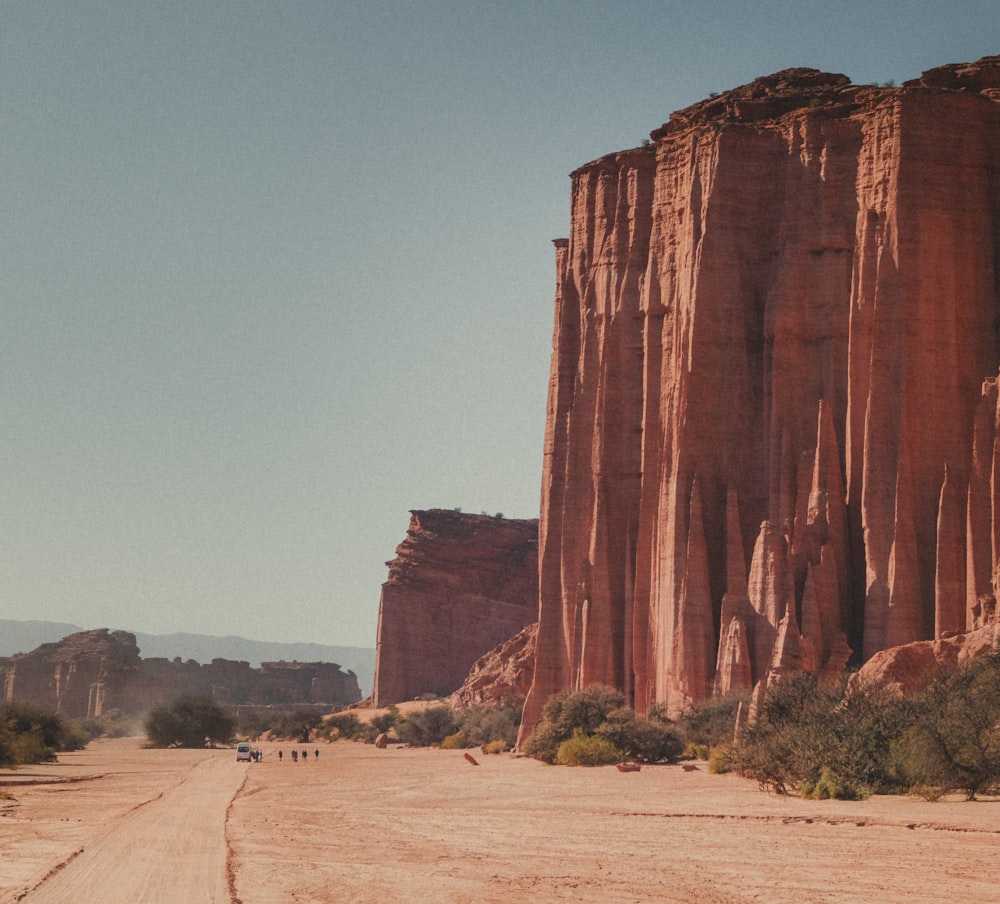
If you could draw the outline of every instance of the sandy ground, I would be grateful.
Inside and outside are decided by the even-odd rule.
[[[468,764],[461,752],[373,747],[349,743],[310,745],[308,760],[291,763],[293,745],[265,744],[262,764],[236,764],[234,751],[147,751],[135,740],[101,741],[52,765],[0,773],[0,781],[14,800],[0,801],[0,903],[66,901],[275,904],[293,902],[556,902],[795,902],[978,902],[995,899],[1000,883],[1000,801],[931,803],[911,798],[881,797],[859,802],[813,801],[767,795],[749,781],[674,766],[644,767],[639,773],[550,767],[531,760],[475,754],[479,766]]]

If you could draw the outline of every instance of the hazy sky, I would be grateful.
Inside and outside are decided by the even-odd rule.
[[[380,586],[413,509],[437,507],[537,517],[552,319],[553,239],[568,234],[570,171],[602,154],[637,145],[675,109],[785,67],[809,66],[847,74],[855,83],[907,80],[934,66],[1000,53],[1000,4],[989,2],[664,2],[565,0],[430,2],[94,2],[0,1],[0,618],[44,619],[159,633],[183,631],[374,646]]]

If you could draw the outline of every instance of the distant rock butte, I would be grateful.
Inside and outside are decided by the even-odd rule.
[[[226,704],[256,705],[320,703],[345,705],[361,698],[355,674],[332,663],[264,663],[256,670],[247,663],[218,659],[203,665],[193,661],[140,658],[134,634],[100,629],[72,634],[59,642],[45,644],[31,652],[0,659],[0,685],[5,700],[15,700],[49,707],[69,718],[97,718],[113,708],[134,715],[181,694],[209,695]]]
[[[570,238],[556,241],[556,301],[539,532],[540,606],[535,672],[522,723],[530,731],[550,694],[600,681],[618,687],[640,712],[656,701],[674,712],[718,689],[744,689],[787,668],[840,672],[849,659],[868,660],[884,649],[977,629],[994,618],[1000,529],[998,365],[1000,358],[1000,56],[932,70],[900,87],[853,86],[845,76],[800,68],[777,73],[676,112],[643,147],[605,156],[573,172]]]
[[[373,702],[376,707],[409,700],[427,694],[448,695],[461,686],[476,660],[538,618],[537,521],[435,509],[411,512],[410,526],[394,560],[388,563],[389,575],[381,590]]]

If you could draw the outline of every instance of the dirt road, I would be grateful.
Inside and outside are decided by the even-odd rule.
[[[19,899],[29,904],[64,904],[68,901],[91,901],[103,904],[160,904],[164,902],[198,902],[202,904],[230,904],[225,825],[228,807],[246,777],[247,764],[237,764],[231,750],[206,752],[179,772],[179,780],[113,819],[37,886]]]

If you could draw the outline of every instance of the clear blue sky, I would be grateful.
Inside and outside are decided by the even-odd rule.
[[[927,68],[1000,52],[1000,6],[991,2],[589,2],[377,2],[105,2],[0,2],[0,618],[37,618],[158,633],[182,631],[373,646],[381,582],[414,508],[439,507],[537,517],[554,280],[551,239],[568,234],[569,171],[602,154],[637,145],[675,109],[784,67],[809,66],[847,74],[855,83],[911,79]]]

